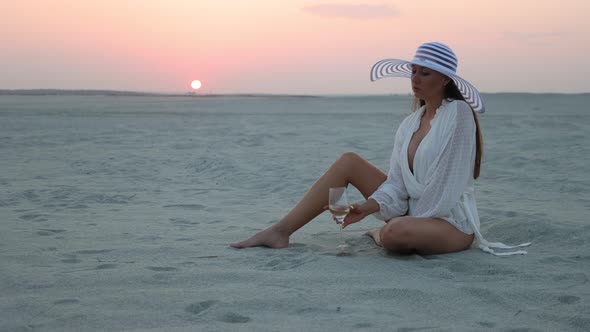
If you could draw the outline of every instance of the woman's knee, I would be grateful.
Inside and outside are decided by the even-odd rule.
[[[359,160],[362,158],[357,154],[353,152],[345,152],[333,163],[332,168],[337,171],[344,175],[348,178],[350,175],[351,170],[355,169],[355,165],[357,165]]]
[[[380,238],[382,246],[387,250],[404,253],[412,250],[411,246],[413,233],[412,230],[412,221],[403,217],[401,217],[390,221],[388,224],[383,227],[380,233]]]
[[[339,157],[338,161],[345,164],[349,165],[359,161],[359,160],[363,160],[362,159],[357,153],[353,152],[345,152]]]

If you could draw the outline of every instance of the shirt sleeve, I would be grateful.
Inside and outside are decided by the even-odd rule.
[[[403,121],[396,133],[393,150],[390,161],[390,167],[387,178],[373,194],[369,198],[373,199],[378,203],[380,210],[373,215],[379,219],[386,220],[407,214],[408,204],[408,194],[402,177],[402,173],[399,161],[400,152],[403,139],[401,134],[404,123]]]
[[[425,189],[413,208],[412,215],[416,217],[441,218],[449,215],[452,208],[456,205],[473,175],[476,143],[476,128],[471,108],[464,102],[458,101],[454,125],[450,126],[451,133],[449,138],[443,147],[439,158],[432,166],[432,172],[428,171],[429,177],[426,181]]]

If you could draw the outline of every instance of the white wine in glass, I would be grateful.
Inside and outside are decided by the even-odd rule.
[[[329,188],[329,209],[332,214],[336,220],[340,227],[340,244],[338,247],[342,249],[348,246],[343,241],[342,231],[344,219],[350,210],[349,203],[347,195],[346,187],[337,187],[335,188]]]

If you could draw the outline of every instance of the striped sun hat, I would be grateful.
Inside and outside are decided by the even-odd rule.
[[[397,59],[385,59],[374,64],[371,70],[371,82],[386,77],[411,77],[412,69],[413,64],[429,68],[437,71],[447,76],[452,79],[467,103],[471,106],[474,111],[481,113],[485,111],[484,105],[479,92],[473,85],[455,74],[458,63],[457,57],[449,47],[439,42],[429,42],[421,45],[416,52],[413,60],[409,61]]]

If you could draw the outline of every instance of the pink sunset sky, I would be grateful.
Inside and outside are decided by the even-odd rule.
[[[369,82],[369,71],[374,62],[384,58],[411,59],[418,44],[429,41],[440,41],[450,46],[459,58],[458,74],[471,82],[483,92],[556,92],[573,93],[590,91],[590,8],[588,0],[447,0],[380,1],[226,0],[113,0],[91,1],[69,0],[14,0],[3,3],[0,14],[0,89],[102,89],[183,93],[191,90],[190,81],[197,79],[204,83],[198,93],[362,94],[410,93],[409,80],[400,78]]]

